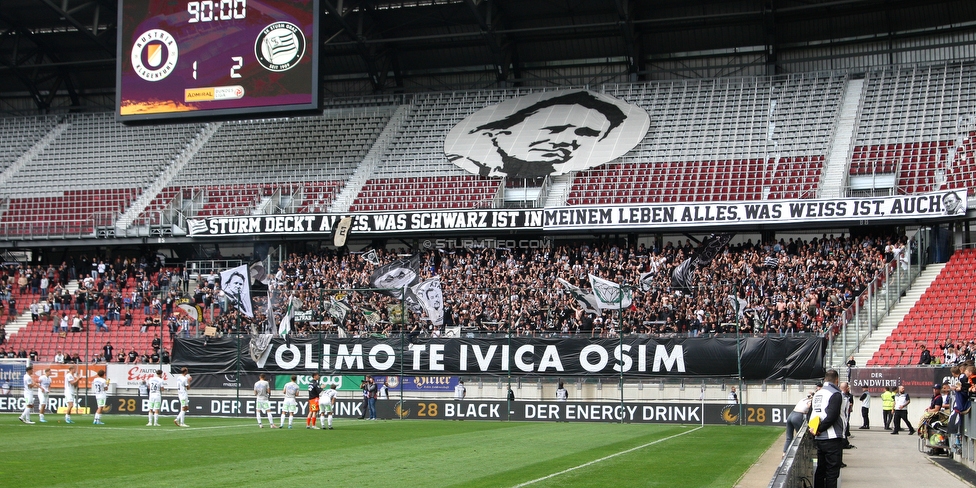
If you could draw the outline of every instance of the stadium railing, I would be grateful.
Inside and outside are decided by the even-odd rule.
[[[971,410],[969,414],[964,415],[962,420],[963,428],[962,427],[963,434],[958,437],[958,443],[955,455],[958,459],[958,461],[966,465],[971,469],[976,470],[976,415]]]
[[[927,250],[929,246],[929,235],[925,232],[917,232],[913,239],[915,245],[911,252],[908,266],[892,260],[870,283],[869,287],[855,301],[852,307],[846,310],[835,326],[835,333],[830,335],[826,363],[841,368],[848,357],[854,354],[859,350],[861,343],[872,335],[880,323],[899,302],[902,296],[928,264]]]
[[[767,488],[808,488],[813,486],[814,468],[813,460],[817,453],[815,442],[811,436],[806,433],[797,433],[784,456]]]

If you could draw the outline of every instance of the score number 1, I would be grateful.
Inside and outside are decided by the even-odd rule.
[[[238,20],[245,19],[246,15],[246,0],[203,0],[199,1],[192,1],[187,3],[187,11],[190,15],[189,23],[208,22],[216,20]]]
[[[243,57],[238,56],[234,56],[230,58],[236,63],[230,68],[230,78],[241,78],[241,74],[237,71],[243,66]],[[194,61],[192,65],[192,76],[195,81],[197,78],[197,74],[198,62]]]

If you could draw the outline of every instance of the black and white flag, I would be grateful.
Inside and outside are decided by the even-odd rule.
[[[409,287],[417,283],[419,279],[420,259],[420,255],[413,255],[411,257],[400,259],[379,267],[370,275],[370,283],[374,288],[378,288],[380,292],[397,299],[402,299],[404,294],[404,289]]]
[[[221,280],[221,288],[233,305],[237,309],[250,318],[254,318],[250,293],[249,272],[247,264],[225,270],[220,272]]]
[[[633,295],[631,288],[590,274],[589,278],[598,307],[602,310],[610,309],[615,310],[625,309],[631,307]]]
[[[342,300],[337,298],[336,296],[331,296],[327,313],[339,326],[344,325],[346,318],[351,310],[351,307]]]
[[[648,292],[653,288],[654,280],[657,274],[656,271],[651,271],[642,273],[639,278],[639,289],[643,292]]]
[[[334,231],[334,247],[340,248],[344,246],[348,237],[352,222],[352,217],[347,216],[339,220]]]
[[[435,276],[412,287],[411,288],[423,310],[427,315],[432,324],[439,326],[443,325],[444,313],[443,303],[444,305],[443,293],[439,276]]]
[[[700,243],[695,250],[693,255],[676,267],[672,274],[672,289],[689,292],[694,289],[693,277],[696,270],[701,267],[708,265],[728,243],[734,235],[733,233],[726,233],[722,234],[713,234]]]
[[[588,294],[584,293],[581,288],[578,287],[561,278],[557,278],[557,282],[569,292],[586,313],[600,314],[596,298],[592,293]]]
[[[374,265],[375,266],[379,266],[380,262],[378,255],[375,249],[370,249],[361,255],[362,259]]]
[[[737,297],[733,295],[727,295],[727,302],[729,307],[735,314],[737,320],[741,320],[748,306],[748,302],[741,298]]]

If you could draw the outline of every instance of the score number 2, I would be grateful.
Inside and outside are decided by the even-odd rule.
[[[238,20],[245,19],[246,15],[246,0],[204,0],[200,1],[192,1],[187,3],[187,11],[190,15],[189,23],[208,22],[216,20]]]

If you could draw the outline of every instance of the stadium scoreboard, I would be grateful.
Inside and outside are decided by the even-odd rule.
[[[319,0],[122,0],[119,9],[116,90],[117,95],[116,118],[123,122],[129,121],[215,117],[233,118],[256,114],[313,110],[318,108],[318,38]]]

